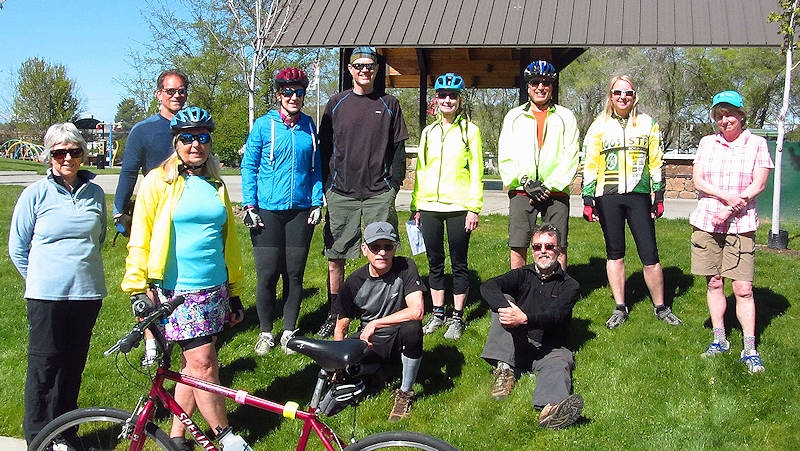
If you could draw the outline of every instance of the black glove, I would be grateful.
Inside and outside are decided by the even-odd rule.
[[[155,303],[144,293],[137,293],[130,296],[132,310],[135,317],[142,318],[146,316],[153,311],[155,307]]]
[[[114,216],[114,222],[116,230],[125,237],[129,237],[132,223],[132,217],[129,215],[124,213]]]
[[[549,195],[549,191],[540,180],[532,180],[525,176],[524,175],[520,182],[522,185],[523,189],[531,198],[535,200],[539,200],[545,198]]]
[[[243,217],[243,223],[249,228],[259,228],[264,226],[264,225],[260,217],[256,212],[254,208],[248,207],[245,211]]]

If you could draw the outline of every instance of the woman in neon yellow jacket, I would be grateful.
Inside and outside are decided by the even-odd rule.
[[[444,303],[444,229],[446,224],[453,278],[454,310],[444,337],[450,339],[458,340],[464,331],[463,309],[469,288],[467,258],[470,233],[478,226],[478,215],[483,205],[483,164],[481,131],[464,116],[462,106],[463,78],[455,74],[448,73],[437,78],[435,85],[437,113],[436,121],[423,130],[420,142],[415,181],[411,204],[412,216],[422,232],[429,264],[429,282],[434,311],[433,315],[423,329],[425,334],[429,334],[445,324]]]
[[[634,83],[628,75],[612,77],[608,90],[605,109],[594,121],[587,132],[584,142],[585,157],[583,175],[584,218],[591,222],[599,219],[606,244],[607,262],[607,275],[616,307],[606,324],[609,329],[614,329],[628,319],[628,309],[625,303],[625,233],[624,229],[626,220],[637,247],[638,254],[643,264],[643,275],[654,305],[654,316],[672,325],[680,325],[681,321],[664,302],[664,281],[656,244],[654,220],[662,215],[665,184],[663,157],[659,127],[655,120],[646,114],[637,112],[638,98]]]

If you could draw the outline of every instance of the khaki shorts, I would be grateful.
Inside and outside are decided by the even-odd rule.
[[[712,233],[695,229],[691,237],[691,270],[693,274],[708,276],[720,275],[731,280],[747,281],[752,282],[754,278],[754,269],[755,231],[741,234],[730,234]]]
[[[396,190],[392,189],[386,192],[366,199],[357,199],[341,195],[330,190],[326,192],[327,209],[324,230],[325,256],[329,259],[355,259],[361,256],[360,245],[362,241],[362,227],[374,222],[385,221],[393,225],[397,231],[398,220],[395,206]]]
[[[559,244],[563,250],[567,248],[567,241],[569,214],[569,196],[552,196],[543,203],[536,202],[531,205],[529,196],[523,194],[509,193],[509,248],[526,248],[530,245],[533,232],[536,225],[537,217],[541,217],[541,223],[550,223],[559,230],[561,237]]]

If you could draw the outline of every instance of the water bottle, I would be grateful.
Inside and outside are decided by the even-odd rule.
[[[217,427],[217,440],[224,451],[253,451],[251,447],[246,442],[242,437],[232,432],[232,428],[228,427],[224,429]]]

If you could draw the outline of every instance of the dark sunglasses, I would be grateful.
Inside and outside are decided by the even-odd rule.
[[[185,133],[178,136],[179,141],[185,144],[192,144],[196,140],[201,144],[205,144],[211,142],[211,135],[208,133],[203,133],[195,135],[189,133]]]
[[[365,70],[369,71],[373,71],[375,69],[376,65],[375,63],[352,63],[351,65],[355,70],[360,71]]]
[[[637,91],[633,90],[613,90],[612,89],[611,94],[616,96],[620,96],[624,93],[626,96],[630,97],[634,97]]]
[[[552,86],[553,82],[553,80],[547,79],[533,79],[528,81],[528,85],[535,87],[541,84],[542,85],[546,87],[551,86]]]
[[[539,243],[535,243],[531,246],[534,251],[541,251],[544,246],[544,249],[548,251],[552,251],[556,249],[557,245],[551,243],[543,244]]]
[[[370,251],[375,254],[382,250],[389,252],[393,251],[396,247],[395,243],[384,244],[382,245],[378,243],[371,243],[367,245]]]
[[[169,96],[173,96],[177,93],[183,95],[187,95],[188,93],[188,89],[184,88],[166,88],[161,90]]]
[[[280,93],[283,97],[290,98],[294,95],[298,97],[304,97],[306,93],[306,89],[300,88],[296,89],[292,89],[286,88],[288,89],[283,89]]]
[[[457,100],[460,96],[460,92],[454,91],[439,91],[436,93],[436,97],[440,99],[445,99],[449,97],[450,99]]]
[[[73,159],[80,158],[83,154],[83,149],[79,148],[72,148],[70,149],[56,149],[51,151],[51,156],[57,159],[61,159],[65,158],[68,153]]]

